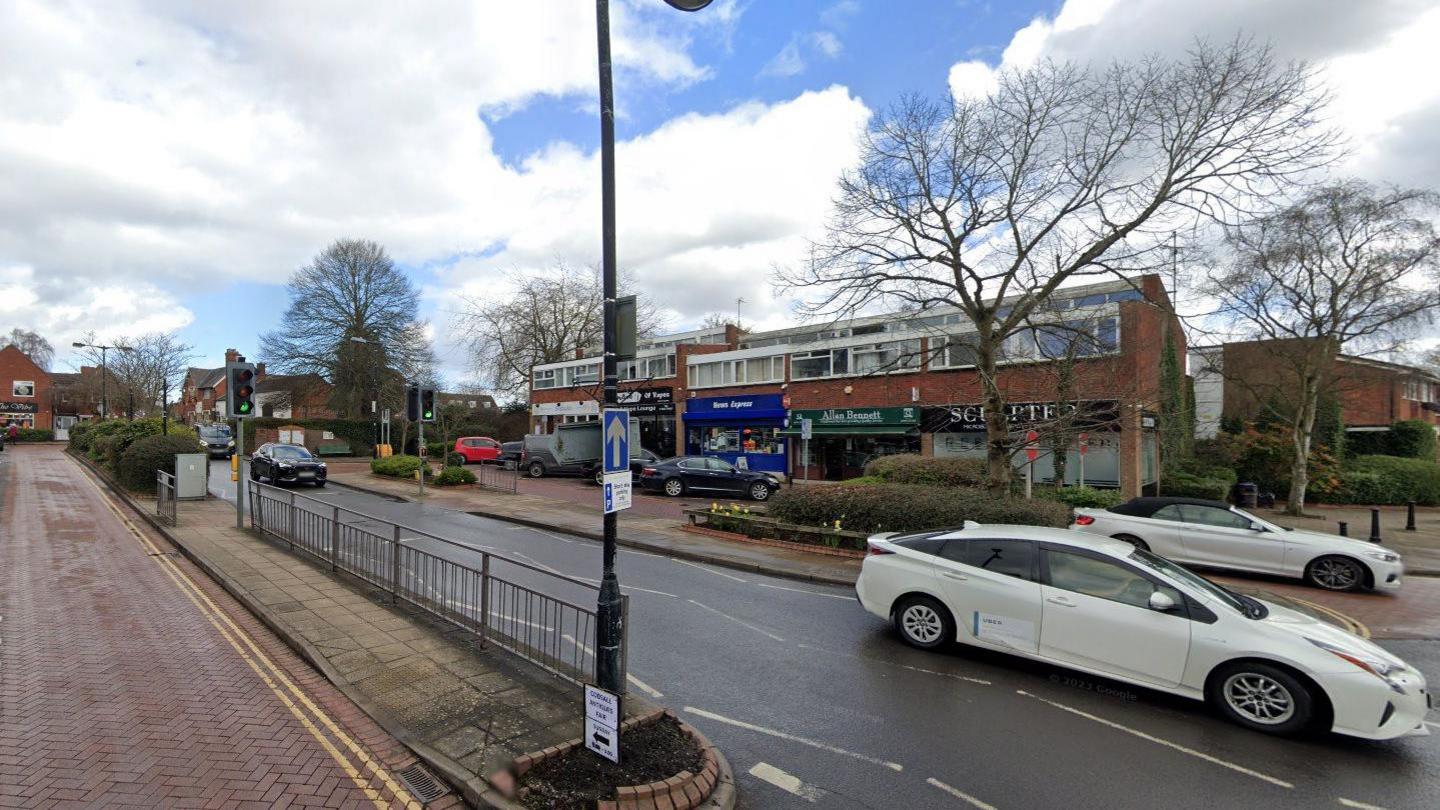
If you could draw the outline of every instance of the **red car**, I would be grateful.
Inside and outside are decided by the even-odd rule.
[[[452,450],[461,455],[466,463],[495,463],[501,451],[500,441],[487,437],[463,437],[457,439]]]

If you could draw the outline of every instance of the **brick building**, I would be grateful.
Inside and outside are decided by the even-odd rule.
[[[22,428],[53,429],[53,415],[51,406],[52,382],[50,373],[37,365],[23,352],[12,344],[0,349],[0,428],[15,424]]]
[[[261,417],[296,418],[333,418],[335,414],[328,404],[332,386],[322,378],[313,374],[291,375],[267,375],[265,363],[256,363],[255,388],[255,403]],[[224,366],[216,368],[189,367],[182,387],[178,409],[179,418],[191,424],[227,420],[225,401],[227,383]],[[226,349],[225,363],[236,362],[240,356],[236,349]]]
[[[1196,385],[1196,433],[1198,438],[1214,438],[1223,418],[1254,420],[1270,402],[1285,403],[1298,382],[1291,355],[1303,351],[1307,344],[1298,340],[1231,342],[1192,350],[1189,366]],[[1426,369],[1341,354],[1335,359],[1328,389],[1339,397],[1342,421],[1348,431],[1373,431],[1387,429],[1394,421],[1423,420],[1440,430],[1440,375]]]
[[[867,459],[892,452],[983,457],[985,434],[980,382],[966,338],[963,316],[937,308],[918,315],[884,315],[749,334],[730,326],[662,337],[638,348],[635,359],[621,364],[621,400],[640,421],[642,444],[659,454],[710,454],[740,465],[798,478],[839,480],[859,475]],[[1034,328],[1016,335],[1007,343],[999,378],[1009,404],[1011,425],[1018,435],[1050,429],[1061,442],[1086,432],[1086,482],[1136,493],[1157,481],[1159,465],[1153,428],[1164,330],[1168,328],[1183,358],[1185,340],[1158,276],[1145,276],[1135,282],[1117,281],[1063,290]],[[542,434],[561,422],[597,418],[601,362],[593,356],[535,367],[532,374],[531,429]],[[1055,358],[1073,351],[1073,388],[1064,405],[1056,405],[1060,365]],[[1053,479],[1060,446],[1046,446],[1034,468],[1037,481]],[[1077,439],[1066,450],[1066,480],[1077,483],[1081,450]],[[810,419],[814,435],[807,445],[799,437],[801,420]]]

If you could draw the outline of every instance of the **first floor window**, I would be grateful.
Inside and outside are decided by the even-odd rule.
[[[33,398],[35,394],[35,382],[32,380],[14,380],[12,383],[12,396],[22,398]]]

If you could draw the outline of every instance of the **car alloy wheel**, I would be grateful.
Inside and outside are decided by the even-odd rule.
[[[938,603],[927,597],[916,596],[907,600],[897,608],[895,623],[903,639],[910,645],[924,649],[932,649],[940,646],[954,635],[952,623],[947,611]]]
[[[1348,591],[1358,589],[1363,582],[1363,574],[1357,562],[1341,557],[1323,557],[1311,563],[1307,578],[1311,583],[1327,590]]]
[[[594,483],[597,485],[604,485],[604,474],[603,469],[598,469],[594,474]]]
[[[535,478],[539,478],[543,477],[545,470],[544,465],[540,462],[534,462],[528,466],[527,471],[529,477]]]
[[[664,490],[666,494],[672,497],[677,497],[684,493],[684,488],[683,482],[675,478],[667,480],[664,484]]]
[[[1237,672],[1226,679],[1222,687],[1222,695],[1227,705],[1232,711],[1251,722],[1267,726],[1277,726],[1289,721],[1295,714],[1297,701],[1286,686],[1264,674],[1253,672]]]
[[[760,501],[766,501],[770,495],[770,487],[763,483],[758,482],[753,484],[750,489],[750,495],[753,500]]]

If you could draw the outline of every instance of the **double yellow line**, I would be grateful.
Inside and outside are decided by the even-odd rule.
[[[377,762],[322,709],[314,703],[258,645],[252,637],[235,623],[169,556],[156,547],[120,509],[80,465],[76,463],[83,478],[97,493],[104,504],[127,529],[177,586],[291,713],[331,756],[353,782],[377,808],[389,808],[393,804],[418,810],[422,807],[389,772],[384,766]],[[386,792],[394,799],[386,799]]]

